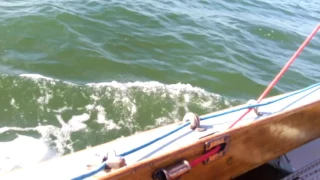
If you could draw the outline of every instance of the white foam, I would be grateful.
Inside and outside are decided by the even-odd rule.
[[[52,95],[46,94],[45,96],[41,97],[38,98],[37,102],[40,104],[48,104],[50,99],[52,98]]]
[[[178,83],[174,84],[165,84],[155,81],[150,81],[144,82],[140,81],[130,82],[125,82],[125,83],[114,81],[110,81],[112,82],[92,83],[87,83],[88,86],[97,88],[102,87],[106,87],[108,91],[112,91],[112,88],[122,91],[126,91],[130,88],[138,88],[143,92],[149,94],[153,92],[158,92],[159,94],[162,90],[161,96],[165,97],[166,95],[165,91],[169,92],[169,96],[173,98],[179,95],[183,92],[194,92],[202,94],[216,97],[220,97],[220,95],[212,93],[210,93],[201,88],[192,86],[193,85],[187,84]],[[28,78],[36,80],[38,79],[42,79],[50,81],[60,81],[60,80],[55,79],[38,74],[21,74],[18,76]],[[93,94],[89,96],[92,98],[90,99],[96,100],[100,99],[98,95]],[[62,82],[71,85],[76,85],[76,84],[66,81],[61,81]],[[187,99],[188,101],[188,97],[184,97]],[[104,92],[107,93],[109,92]],[[106,94],[109,95],[111,94]]]
[[[86,113],[84,113],[80,115],[76,115],[72,116],[70,120],[69,119],[67,123],[63,120],[61,114],[57,114],[56,117],[59,122],[60,123],[62,127],[61,126],[61,131],[66,132],[70,132],[68,133],[74,132],[85,129],[88,126],[83,122],[85,122],[90,119],[90,115]]]
[[[95,105],[93,104],[89,104],[84,107],[88,110],[93,110]]]
[[[55,80],[49,77],[44,76],[39,74],[21,74],[18,76],[22,77],[26,77],[34,79],[44,79],[53,81]]]
[[[166,100],[169,98],[173,100],[182,97],[184,101],[182,102],[175,100],[173,108],[168,112],[166,116],[155,119],[155,126],[167,124],[173,122],[179,121],[179,111],[182,107],[186,113],[189,111],[188,105],[191,103],[199,105],[201,107],[208,109],[208,110],[216,107],[216,103],[221,100],[222,96],[212,93],[210,93],[201,88],[192,86],[193,85],[180,83],[174,84],[164,84],[156,81],[142,82],[139,81],[123,83],[115,81],[110,82],[96,83],[88,83],[87,85],[94,88],[106,88],[106,91],[116,91],[112,95],[114,105],[115,104],[120,103],[126,108],[122,111],[128,116],[124,119],[118,120],[118,125],[125,126],[131,130],[134,128],[138,131],[139,127],[134,120],[134,117],[137,111],[136,101],[135,97],[131,94],[132,90],[136,90],[143,93],[147,95],[155,95]],[[98,95],[92,95],[91,98],[94,102],[101,97]],[[86,107],[88,110],[94,108],[95,104],[91,104]],[[97,115],[101,117],[102,119],[102,115]],[[150,128],[150,124],[149,126],[146,128]],[[196,98],[196,101],[193,99]],[[107,94],[103,94],[104,96]]]
[[[68,81],[60,81],[60,80],[45,76],[44,76],[40,74],[21,74],[18,76],[34,80],[35,81],[42,80],[46,80],[51,83],[54,84],[57,82],[62,82],[69,85],[77,85]]]
[[[15,99],[13,97],[10,102],[10,105],[15,109],[19,109],[19,107],[16,103]]]
[[[61,113],[68,110],[71,110],[71,107],[62,107],[56,110],[52,110],[57,113]]]
[[[76,115],[72,116],[72,117],[68,122],[68,127],[66,128],[71,128],[69,129],[73,132],[78,131],[84,129],[86,129],[87,125],[84,122],[88,121],[90,117],[90,115],[86,113],[84,113],[80,115]]]
[[[165,124],[169,121],[169,119],[165,117],[159,117],[161,118],[157,118],[155,121],[155,125],[158,126]]]
[[[181,93],[182,91],[185,92],[185,91],[192,92],[197,92],[207,94],[207,93],[211,95],[218,96],[217,94],[209,93],[203,89],[198,87],[195,87],[189,84],[184,84],[180,83],[174,84],[165,84],[155,81],[143,82],[139,81],[133,82],[122,83],[115,81],[111,81],[113,82],[93,83],[89,83],[86,85],[93,87],[112,87],[121,90],[126,90],[129,88],[136,87],[141,88],[142,91],[146,93],[152,92],[156,92],[160,89],[167,90],[169,90],[171,95],[177,95]]]
[[[53,156],[53,153],[47,145],[43,140],[21,135],[20,134],[17,138],[12,141],[8,142],[0,142],[0,172],[10,171],[11,170],[15,168],[22,167],[24,167],[32,165],[44,160],[48,159],[49,157]]]
[[[63,107],[57,107],[57,109],[50,109],[50,113],[54,115],[61,126],[57,127],[50,125],[40,125],[47,122],[43,119],[39,119],[39,126],[32,128],[23,128],[9,127],[0,128],[0,133],[12,130],[15,131],[36,131],[40,133],[43,141],[51,143],[58,155],[63,155],[67,149],[73,152],[71,137],[72,132],[87,130],[86,122],[91,120],[99,123],[104,130],[118,130],[124,127],[128,128],[131,132],[144,130],[136,119],[138,113],[145,106],[139,102],[140,94],[137,98],[136,92],[143,95],[142,98],[147,98],[150,96],[155,99],[172,103],[169,107],[171,109],[162,109],[163,115],[149,119],[156,122],[154,122],[146,128],[148,129],[173,122],[180,121],[181,110],[187,111],[190,104],[202,107],[209,111],[216,107],[217,101],[221,102],[221,96],[213,93],[208,92],[201,88],[186,84],[179,83],[175,84],[164,84],[156,81],[142,82],[128,82],[124,83],[113,81],[112,82],[96,83],[88,83],[85,88],[89,89],[89,91],[82,91],[85,101],[89,101],[81,107],[77,107],[77,111],[74,111],[73,103],[65,102]],[[61,82],[73,86],[75,84],[50,78],[37,74],[20,74],[21,77],[34,79],[40,90],[40,98],[38,95],[35,100],[39,103],[40,108],[49,112],[47,105],[51,99],[57,96],[52,89],[51,82]],[[103,99],[105,99],[111,103],[112,108],[122,108],[115,117],[113,112],[113,118],[104,105],[105,103]],[[65,118],[64,114],[70,114],[70,112],[75,114],[69,118]],[[17,104],[15,99],[11,99],[11,105],[14,106]],[[162,105],[160,101],[160,108],[166,108],[166,104]],[[59,97],[65,95],[59,93]],[[230,104],[225,100],[224,104]],[[51,85],[48,87],[47,80]],[[147,99],[148,103],[152,102]],[[53,119],[48,120],[49,122]]]
[[[97,120],[97,121],[99,124],[103,124],[105,125],[105,129],[108,130],[116,129],[117,130],[121,129],[121,127],[116,124],[113,120],[108,120],[106,117],[106,113],[104,107],[103,107],[99,105],[94,108],[98,111]]]
[[[65,153],[65,148],[69,148],[69,149],[72,153],[73,151],[72,147],[68,147],[68,142],[71,142],[71,136],[70,138],[71,133],[70,128],[60,128],[50,125],[39,125],[36,127],[23,128],[17,127],[1,127],[0,130],[0,134],[11,131],[22,132],[26,132],[33,131],[37,132],[41,135],[41,139],[35,139],[43,143],[47,143],[53,145],[54,149],[52,149],[48,148],[48,152],[49,150],[51,154],[61,155]],[[0,153],[1,151],[3,149],[10,149],[10,143],[15,143],[18,147],[20,142],[21,142],[20,146],[24,146],[23,141],[16,141],[14,140],[10,142],[2,142],[2,146],[3,145],[0,149]],[[21,154],[28,156],[27,151],[21,151]],[[51,136],[52,136],[56,137],[55,138],[54,142],[51,137]],[[8,148],[5,148],[5,146],[8,146]],[[34,157],[35,160],[38,157]],[[21,149],[19,150],[23,149],[25,148],[19,148]],[[33,146],[29,146],[27,147],[31,147]],[[39,153],[40,157],[41,153]],[[37,148],[36,146],[33,147]],[[30,143],[32,142],[31,140]]]
[[[16,101],[12,98],[10,102],[11,105],[14,106],[15,102]]]

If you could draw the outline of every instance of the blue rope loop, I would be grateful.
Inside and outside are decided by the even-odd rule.
[[[320,85],[320,82],[315,84],[289,94],[280,98],[270,101],[263,103],[245,106],[235,109],[216,114],[200,118],[200,120],[206,120],[218,117],[236,112],[243,110],[252,108],[256,108],[264,106],[275,103],[301,93],[307,91]],[[166,137],[176,132],[189,125],[191,123],[189,122],[183,124],[169,132],[155,139],[137,147],[123,153],[118,156],[124,157],[142,149]],[[94,170],[78,176],[72,179],[73,180],[81,180],[90,177],[99,172],[105,169],[107,166],[106,162],[103,162],[99,167]]]
[[[93,170],[90,172],[86,173],[74,178],[71,179],[73,180],[81,180],[92,176],[105,169],[106,167],[107,169],[107,165],[106,162],[103,162],[99,167],[94,170]]]
[[[124,158],[124,157],[142,149],[164,138],[176,132],[190,124],[189,122],[181,125],[177,128],[149,142],[135,148],[121,154],[119,156]],[[105,161],[104,163],[103,162],[97,169],[85,174],[84,174],[72,179],[73,180],[81,180],[89,177],[93,175],[106,168],[107,168],[107,165]]]

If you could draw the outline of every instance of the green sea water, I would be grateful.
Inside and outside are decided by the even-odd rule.
[[[192,1],[177,0],[173,1],[155,0],[144,1],[62,0],[37,0],[25,1],[0,1],[0,157],[0,171],[5,171],[17,166],[22,166],[31,161],[37,161],[50,151],[49,156],[60,156],[142,131],[181,120],[184,114],[188,111],[204,114],[236,105],[258,97],[317,24],[320,16],[320,2],[316,0],[303,1],[293,0],[278,1],[274,0],[242,1],[235,0],[223,1],[198,0]],[[320,33],[308,45],[269,95],[274,95],[299,89],[320,81]],[[8,157],[16,156],[21,148],[31,148],[27,158],[21,155],[18,161],[7,163]]]

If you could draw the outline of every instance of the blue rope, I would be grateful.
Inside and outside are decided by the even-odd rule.
[[[212,115],[205,117],[200,118],[200,120],[205,120],[221,116],[235,112],[251,108],[254,108],[268,105],[282,100],[293,96],[297,94],[301,93],[318,86],[320,85],[320,83],[316,83],[318,84],[315,84],[297,91],[277,99],[268,102],[252,105],[246,106],[228,111],[221,113]],[[190,124],[190,122],[186,122],[188,123],[183,124],[169,132],[149,142],[139,146],[133,149],[123,153],[118,156],[126,156],[142,149],[166,137],[176,132]],[[107,166],[106,162],[103,162],[98,168],[89,172],[74,178],[71,180],[82,180],[82,179],[90,177],[106,168]]]
[[[257,108],[255,107],[265,106],[279,101],[293,96],[297,94],[301,93],[318,86],[320,85],[320,83],[316,83],[318,84],[315,84],[305,88],[292,93],[275,100],[263,103],[261,103],[253,105],[246,106],[232,110],[217,114],[216,114],[209,116],[201,118],[199,119],[201,120],[205,120],[224,115],[239,111],[251,108]]]
[[[102,163],[99,167],[94,170],[92,170],[92,171],[81,175],[71,179],[74,180],[80,180],[90,177],[103,170],[107,167],[106,161]]]
[[[320,89],[320,87],[319,87],[315,89],[301,97],[293,102],[287,105],[287,106],[280,110],[274,113],[282,112],[280,111],[282,111],[296,103],[302,99],[306,97],[316,91]]]
[[[190,124],[190,122],[188,122],[186,123],[181,125],[177,128],[155,139],[149,142],[137,147],[133,149],[123,153],[118,156],[126,156],[144,148],[166,137],[176,132]],[[106,162],[103,162],[97,169],[85,174],[84,174],[72,179],[73,180],[81,180],[83,179],[91,176],[106,168],[107,166]]]
[[[121,156],[125,156],[133,153],[150,145],[170,135],[176,132],[190,124],[190,122],[188,122],[186,123],[181,125],[177,128],[173,130],[168,133],[161,136],[149,142],[144,144],[129,151],[125,152],[119,155]]]

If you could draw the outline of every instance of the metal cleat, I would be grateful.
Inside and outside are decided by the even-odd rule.
[[[122,167],[126,166],[126,163],[124,158],[115,154],[117,153],[113,150],[109,150],[106,155],[105,157],[104,155],[103,161],[107,161],[106,162],[108,169],[118,169]]]
[[[191,129],[196,131],[201,132],[206,130],[205,128],[201,128],[200,125],[200,119],[198,115],[191,112],[187,112],[189,113],[186,113],[183,119],[183,122],[190,122],[190,127]]]

